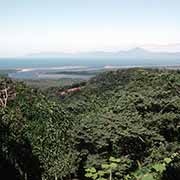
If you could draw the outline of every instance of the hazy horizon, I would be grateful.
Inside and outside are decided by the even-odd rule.
[[[177,23],[180,18],[180,13],[179,9],[180,5],[180,1],[176,0],[171,1],[167,0],[150,0],[152,1],[142,0],[135,1],[127,0],[126,1],[120,0],[75,0],[33,0],[29,1],[15,0],[0,1],[0,57],[6,57],[21,56],[33,53],[46,52],[72,52],[103,51],[110,51],[127,50],[132,48],[139,47],[152,51],[180,52],[180,23]]]

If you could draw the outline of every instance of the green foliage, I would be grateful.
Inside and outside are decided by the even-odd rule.
[[[8,87],[16,91],[16,98],[8,101],[7,108],[0,108],[0,153],[2,172],[6,169],[10,171],[13,169],[18,177],[15,179],[44,179],[48,180],[55,179],[64,179],[69,180],[75,178],[82,179],[86,179],[90,178],[94,179],[101,178],[109,179],[110,169],[112,170],[112,176],[114,180],[139,178],[143,179],[168,180],[180,179],[179,170],[180,158],[171,158],[172,153],[179,151],[180,141],[180,73],[177,71],[169,71],[136,69],[130,69],[102,73],[92,79],[83,85],[83,89],[79,92],[67,94],[64,98],[57,97],[55,101],[49,98],[38,90],[27,87],[22,83],[12,81],[9,79],[0,78],[0,84],[1,88]],[[110,158],[108,157],[119,157],[119,159]],[[62,89],[56,89],[57,92]]]
[[[109,159],[109,163],[103,164],[101,164],[101,169],[99,170],[97,170],[93,167],[85,169],[86,172],[85,177],[92,178],[94,180],[107,180],[107,175],[108,175],[110,180],[112,179],[112,172],[114,172],[117,168],[119,162],[120,164],[120,159],[117,158],[117,159],[113,157],[110,157]]]
[[[69,131],[73,123],[74,122],[70,121],[71,115],[66,112],[66,110],[56,103],[47,99],[46,97],[39,92],[32,89],[28,88],[21,83],[14,83],[9,80],[5,80],[1,85],[2,86],[14,87],[17,95],[13,101],[9,102],[7,108],[0,109],[0,125],[1,131],[3,134],[1,137],[1,144],[2,158],[12,166],[18,173],[24,179],[26,175],[30,178],[33,174],[34,180],[36,175],[44,177],[49,178],[56,176],[61,177],[65,176],[73,171],[72,165],[75,161],[71,144],[71,139],[65,138],[69,136]],[[36,163],[34,162],[34,158],[38,158]],[[22,153],[18,153],[22,151]]]
[[[170,158],[164,158],[164,160],[160,162],[158,162],[151,164],[146,165],[148,166],[141,167],[141,165],[139,165],[139,168],[134,172],[130,175],[128,175],[124,178],[127,180],[129,179],[142,180],[159,180],[163,177],[163,173],[165,172],[168,165],[173,161],[176,156],[178,156],[178,153],[173,153]]]

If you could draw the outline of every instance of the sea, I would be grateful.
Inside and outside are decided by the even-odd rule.
[[[19,79],[48,79],[71,78],[89,78],[92,76],[77,75],[69,74],[71,75],[65,74],[55,74],[57,73],[48,74],[47,72],[73,71],[87,71],[105,69],[131,68],[136,67],[171,67],[179,69],[180,67],[180,58],[178,59],[135,59],[137,58],[131,59],[108,58],[36,58],[23,57],[19,58],[0,58],[0,70],[10,69],[17,70],[14,72],[10,72],[8,77]]]

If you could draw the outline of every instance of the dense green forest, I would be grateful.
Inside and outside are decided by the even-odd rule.
[[[100,74],[84,83],[77,84],[71,87],[81,87],[80,91],[67,93],[63,96],[58,95],[63,89],[56,89],[52,94],[51,90],[45,91],[31,88],[24,84],[4,77],[0,78],[0,177],[2,179],[25,180],[70,180],[74,179],[83,180],[180,180],[180,72],[176,71],[141,69],[135,69],[121,70],[106,72]]]

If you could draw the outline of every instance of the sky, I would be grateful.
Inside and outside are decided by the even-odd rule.
[[[45,52],[67,52],[90,51],[114,51],[136,47],[142,47],[148,50],[157,51],[170,51],[168,52],[180,51],[180,0],[0,0],[0,56],[16,56],[34,53]]]

